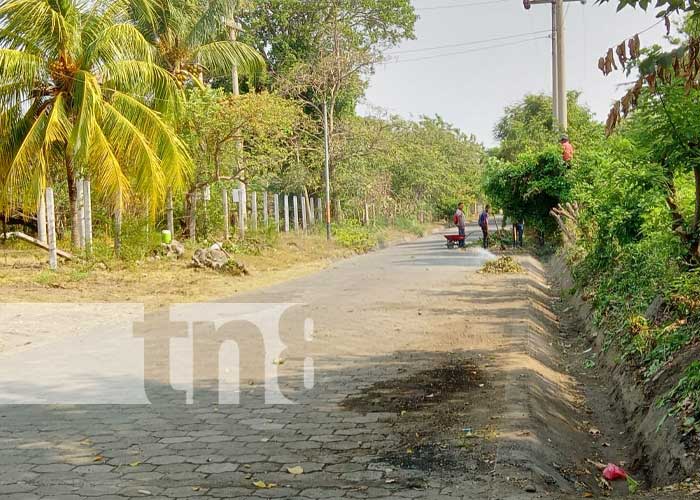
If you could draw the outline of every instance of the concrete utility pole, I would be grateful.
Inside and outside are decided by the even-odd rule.
[[[523,0],[523,5],[528,11],[532,5],[543,4],[550,4],[552,11],[552,80],[553,114],[562,132],[568,129],[568,114],[566,76],[565,53],[565,35],[564,2],[579,2],[585,6],[586,0]]]
[[[556,45],[557,51],[557,88],[558,99],[557,103],[558,117],[559,125],[562,131],[566,131],[568,127],[568,117],[567,94],[566,77],[565,54],[565,30],[563,0],[556,0],[556,35],[557,41]]]
[[[329,142],[328,119],[327,104],[324,100],[323,107],[323,119],[324,141],[324,154],[325,158],[324,171],[325,183],[326,205],[326,230],[327,240],[331,240],[331,209],[330,190],[329,167],[330,159]]]
[[[552,1],[551,3],[552,13],[551,15],[552,31],[551,35],[552,49],[552,105],[553,117],[556,123],[558,123],[559,117],[559,113],[557,104],[558,100],[558,87],[557,54],[558,54],[557,47],[557,37],[556,14],[557,6],[556,1]]]

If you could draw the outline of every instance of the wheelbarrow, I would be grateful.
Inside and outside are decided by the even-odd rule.
[[[448,249],[452,249],[453,248],[461,242],[465,241],[465,236],[464,236],[457,234],[447,234],[449,235],[444,235],[445,239],[447,240],[446,245]]]

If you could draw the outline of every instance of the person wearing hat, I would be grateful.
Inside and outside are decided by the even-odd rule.
[[[574,152],[574,147],[570,142],[568,136],[564,134],[561,136],[560,143],[562,147],[562,157],[564,161],[568,164],[573,160]]]

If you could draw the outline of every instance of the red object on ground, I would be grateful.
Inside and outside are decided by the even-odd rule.
[[[460,242],[465,240],[465,236],[458,235],[452,234],[447,234],[449,235],[444,235],[444,236],[447,241],[447,246],[448,248],[452,248]]]
[[[606,480],[611,481],[622,479],[627,479],[627,473],[620,467],[614,464],[609,463],[603,471],[603,476]]]

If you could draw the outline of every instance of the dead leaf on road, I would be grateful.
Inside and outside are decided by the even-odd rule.
[[[304,473],[304,469],[300,466],[297,466],[293,467],[287,468],[288,473],[292,474],[293,475],[300,475]]]

